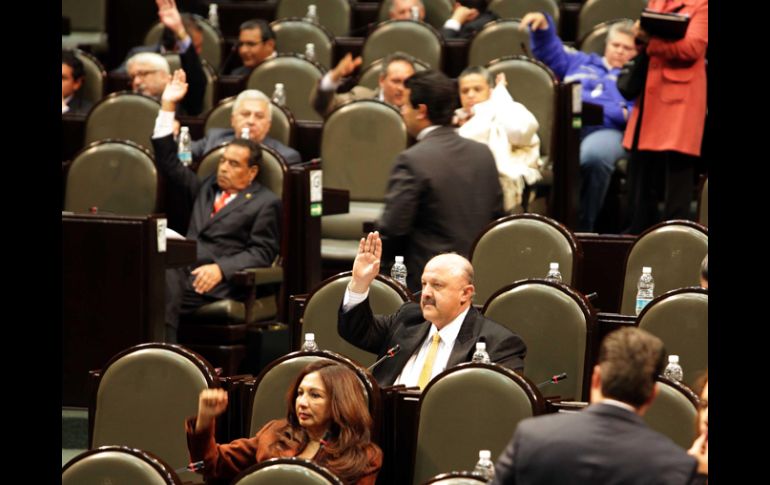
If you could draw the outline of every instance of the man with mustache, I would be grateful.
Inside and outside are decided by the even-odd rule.
[[[399,344],[402,351],[383,362],[372,371],[379,384],[385,386],[400,384],[424,388],[431,379],[446,369],[471,360],[477,342],[484,341],[492,362],[505,366],[519,373],[523,372],[526,346],[520,337],[508,329],[484,317],[471,303],[474,292],[472,264],[459,254],[446,253],[433,257],[426,265],[422,274],[422,287],[419,304],[411,302],[404,304],[394,315],[374,315],[368,301],[369,287],[379,272],[382,252],[382,243],[378,232],[374,232],[361,239],[353,266],[352,277],[343,299],[338,322],[338,332],[344,339],[362,349],[383,356],[390,347]]]

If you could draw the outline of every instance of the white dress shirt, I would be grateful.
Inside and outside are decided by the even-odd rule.
[[[431,379],[445,370],[453,347],[463,322],[470,308],[469,306],[447,325],[440,330],[432,323],[428,334],[416,352],[412,354],[399,375],[394,382],[394,385],[402,384],[408,386],[417,386],[420,374],[424,366],[430,344],[434,334],[438,333],[440,338],[438,349],[432,369]],[[368,290],[363,293],[356,293],[347,288],[343,300],[343,312],[346,312],[366,299],[368,295]]]

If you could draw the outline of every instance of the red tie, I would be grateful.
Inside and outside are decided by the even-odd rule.
[[[225,206],[228,199],[229,195],[226,191],[222,191],[221,195],[215,200],[212,213],[211,214],[211,218],[220,210]]]

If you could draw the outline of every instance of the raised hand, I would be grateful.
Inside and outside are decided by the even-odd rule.
[[[188,85],[186,82],[186,75],[183,69],[177,69],[173,74],[172,79],[167,84],[161,97],[162,109],[170,111],[174,111],[177,103],[181,101],[187,93]]]
[[[357,254],[353,264],[352,277],[349,287],[353,292],[362,293],[366,291],[379,272],[382,252],[382,243],[379,234],[376,230],[360,240]]]
[[[158,7],[158,13],[159,19],[163,25],[173,31],[179,39],[184,39],[187,35],[179,12],[174,0],[155,0]]]
[[[360,56],[353,58],[351,53],[347,53],[334,68],[331,73],[332,80],[336,82],[345,77],[350,76],[356,68],[362,64],[362,59]]]
[[[548,22],[544,14],[537,12],[532,12],[526,14],[522,19],[520,23],[519,30],[525,31],[528,27],[532,31],[543,30],[547,30],[549,27]]]
[[[226,410],[228,403],[228,393],[222,389],[217,388],[213,389],[205,389],[199,394],[198,412],[196,420],[196,431],[209,428],[214,419]]]

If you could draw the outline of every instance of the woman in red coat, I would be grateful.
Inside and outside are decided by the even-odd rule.
[[[252,465],[271,458],[294,457],[307,459],[327,468],[336,475],[347,485],[374,485],[382,460],[382,453],[379,447],[369,441],[372,422],[360,380],[351,369],[333,362],[324,360],[311,363],[303,369],[290,387],[287,396],[287,419],[269,421],[254,437],[238,439],[228,444],[216,444],[214,437],[214,421],[227,407],[227,393],[221,389],[206,389],[200,393],[197,417],[191,417],[186,423],[189,450],[192,462],[204,461],[203,473],[206,480],[221,479],[230,480]]]
[[[629,168],[629,209],[631,213],[631,226],[627,232],[638,234],[657,222],[656,174],[665,171],[665,194],[664,219],[689,218],[693,187],[693,171],[695,158],[700,155],[706,112],[706,51],[708,43],[708,0],[648,0],[648,10],[689,15],[690,21],[685,37],[678,40],[668,40],[651,36],[638,27],[637,42],[646,43],[646,52],[650,59],[645,89],[631,114],[624,136],[623,145],[632,152]]]

